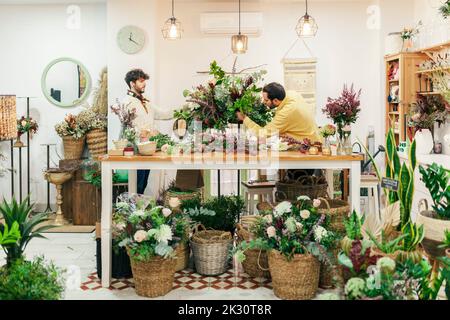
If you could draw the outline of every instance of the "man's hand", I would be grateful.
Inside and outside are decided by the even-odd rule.
[[[239,111],[238,112],[237,110],[236,115],[239,121],[243,122],[246,117],[244,114]]]

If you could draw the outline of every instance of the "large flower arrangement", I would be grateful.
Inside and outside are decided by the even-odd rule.
[[[146,196],[124,194],[120,196],[120,200],[115,207],[115,211],[113,229],[113,236],[119,243],[119,247],[126,247],[131,258],[140,261],[149,261],[152,257],[159,256],[166,258],[174,257],[174,250],[182,241],[186,242],[188,235],[186,232],[189,222],[188,217],[180,213],[174,213],[171,209],[160,206],[156,206],[156,201],[145,197]]]
[[[104,130],[107,128],[107,115],[97,113],[91,108],[84,110],[77,115],[77,119],[80,126],[84,131],[88,132],[95,129]]]
[[[356,92],[353,85],[349,88],[345,85],[342,92],[340,97],[336,99],[330,98],[327,99],[327,103],[325,107],[322,111],[334,122],[337,127],[337,131],[340,138],[344,137],[345,132],[344,128],[349,126],[351,123],[355,123],[358,117],[359,112],[361,111],[360,106],[360,100],[361,90]]]
[[[273,113],[263,105],[259,96],[262,89],[258,84],[266,73],[266,71],[259,71],[246,76],[234,75],[227,75],[219,65],[214,61],[210,67],[210,74],[215,77],[205,85],[199,85],[193,91],[185,90],[184,95],[190,105],[189,107],[184,107],[182,111],[176,111],[173,116],[177,119],[182,119],[187,121],[189,126],[194,120],[201,121],[204,128],[213,128],[222,130],[230,123],[238,123],[236,116],[236,111],[240,111],[246,114],[259,125],[263,126],[271,120]]]
[[[338,236],[327,228],[328,222],[325,215],[320,215],[317,210],[320,205],[320,200],[312,200],[306,196],[299,196],[297,203],[283,202],[274,207],[273,210],[258,220],[253,229],[256,240],[253,240],[248,243],[243,242],[237,250],[238,259],[242,261],[245,257],[242,249],[248,249],[263,248],[267,250],[276,250],[283,254],[287,259],[291,259],[295,254],[304,254],[311,253],[321,261],[329,263],[330,254],[328,254],[328,249],[334,249]]]
[[[417,97],[416,102],[411,105],[409,126],[414,129],[419,130],[427,129],[432,130],[436,121],[440,125],[446,122],[448,112],[446,106],[442,97],[432,95],[426,96],[418,94]]]
[[[133,123],[137,116],[137,112],[135,108],[129,108],[127,104],[122,104],[117,101],[116,100],[116,104],[112,105],[110,108],[113,113],[118,116],[119,120],[121,123],[121,130],[119,138],[121,139],[124,138],[125,130],[130,129],[128,130],[133,129]]]

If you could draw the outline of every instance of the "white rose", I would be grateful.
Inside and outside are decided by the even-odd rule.
[[[137,231],[134,235],[134,240],[139,243],[140,243],[146,240],[147,238],[147,232],[143,231],[144,230],[141,230]]]
[[[21,123],[21,124],[23,127],[27,125],[27,123],[24,119]]]
[[[300,212],[300,216],[303,218],[301,219],[308,219],[310,216],[310,212],[307,210],[303,210]]]
[[[313,204],[314,207],[317,208],[321,205],[321,201],[318,199],[314,199]]]
[[[165,208],[161,210],[163,211],[162,212],[163,214],[166,218],[172,214],[172,210],[168,209],[169,208]]]
[[[298,230],[301,230],[303,228],[303,224],[299,222],[296,222],[296,226]]]
[[[176,208],[180,206],[181,204],[181,202],[179,198],[177,197],[171,197],[169,200],[169,206],[172,208]]]
[[[325,237],[327,234],[327,230],[321,226],[316,226],[314,230],[314,234],[316,241],[320,242],[324,236]]]
[[[268,227],[266,231],[268,235],[269,238],[271,238],[275,237],[276,233],[276,231],[275,227],[271,226],[269,227]]]

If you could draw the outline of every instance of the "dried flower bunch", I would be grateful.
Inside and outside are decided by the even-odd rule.
[[[323,113],[327,115],[328,118],[332,119],[337,127],[338,134],[343,138],[344,130],[343,132],[344,127],[356,122],[359,114],[361,110],[360,107],[360,103],[361,89],[357,93],[354,89],[353,83],[349,90],[346,84],[344,87],[340,97],[336,99],[330,98],[327,99],[327,103],[324,109],[322,109]]]
[[[417,36],[420,32],[420,28],[422,25],[422,21],[419,21],[415,28],[404,28],[401,33],[401,37],[403,40],[407,40],[412,39]]]
[[[418,94],[417,97],[416,102],[411,105],[409,126],[414,128],[417,130],[428,129],[432,130],[436,121],[440,125],[446,122],[448,111],[446,108],[446,105],[442,97],[434,95],[425,96]]]
[[[303,141],[299,141],[291,137],[286,135],[281,135],[280,138],[281,142],[287,144],[288,148],[288,150],[296,150],[301,152],[302,153],[307,153],[312,145],[312,143],[309,139],[305,138]]]
[[[133,127],[133,122],[136,118],[137,117],[136,110],[135,108],[129,108],[129,104],[122,104],[117,101],[116,100],[116,104],[110,107],[112,112],[119,117],[119,119],[122,125],[122,127],[129,128]]]
[[[38,125],[37,122],[30,117],[26,117],[22,116],[21,118],[17,120],[17,131],[19,136],[25,133],[29,132],[31,135],[36,133],[38,129]]]
[[[81,128],[82,128],[87,132],[88,132],[95,129],[105,130],[107,127],[107,116],[103,114],[96,113],[93,109],[89,108],[79,113],[77,117],[78,122]]]
[[[219,65],[214,61],[210,67],[210,74],[215,77],[205,85],[199,85],[193,91],[185,90],[184,95],[192,106],[192,108],[183,107],[183,111],[176,111],[174,115],[176,119],[185,119],[189,125],[195,120],[202,122],[204,128],[213,128],[222,130],[230,123],[238,123],[235,113],[239,110],[244,113],[261,126],[265,126],[271,119],[273,115],[272,111],[267,108],[262,104],[260,96],[262,89],[258,84],[266,73],[266,71],[259,71],[246,76],[234,75],[227,75]]]
[[[77,117],[74,115],[70,114],[65,117],[65,118],[63,122],[59,123],[55,126],[55,129],[57,133],[60,137],[66,137],[71,136],[72,138],[77,140],[82,138],[85,136],[86,132],[85,128],[82,127],[78,121]]]
[[[433,70],[430,74],[436,91],[440,93],[443,97],[446,102],[447,106],[447,110],[450,111],[450,85],[449,87],[450,79],[450,71],[447,69],[450,65],[450,53],[438,53],[433,55],[433,58],[430,63],[431,64],[430,69]]]

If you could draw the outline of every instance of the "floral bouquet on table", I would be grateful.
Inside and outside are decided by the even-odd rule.
[[[129,128],[133,128],[133,123],[137,116],[137,112],[135,108],[129,108],[127,104],[119,103],[119,101],[116,101],[116,104],[112,105],[110,108],[113,113],[118,116],[122,126],[119,139],[120,139],[124,138],[124,134],[125,130]]]

